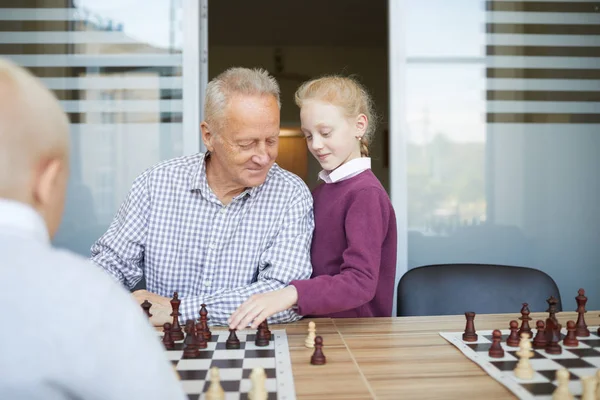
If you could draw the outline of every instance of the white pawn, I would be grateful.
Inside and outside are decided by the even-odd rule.
[[[265,383],[266,383],[266,373],[262,367],[254,367],[250,375],[250,379],[252,383],[252,387],[248,394],[249,400],[267,400],[268,396]]]
[[[583,389],[582,400],[597,400],[597,395],[596,388],[597,382],[595,376],[586,376],[581,378],[581,381]]]
[[[220,383],[220,376],[218,367],[212,367],[210,370],[210,377],[211,383],[208,389],[205,394],[205,400],[225,400],[225,394],[223,389]]]
[[[309,332],[305,340],[305,347],[310,348],[314,348],[314,342],[316,335],[316,327],[314,322],[310,321],[308,325],[308,332]]]
[[[514,371],[515,376],[520,379],[526,380],[533,379],[534,371],[530,364],[529,359],[533,356],[533,352],[531,350],[532,346],[528,334],[522,332],[521,339],[519,344],[520,350],[516,352],[518,356],[520,356],[518,363]]]
[[[563,368],[556,372],[556,379],[558,383],[557,387],[553,393],[553,400],[573,400],[573,397],[569,390],[569,382],[570,374],[567,370]]]

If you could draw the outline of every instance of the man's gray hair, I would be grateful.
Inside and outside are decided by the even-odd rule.
[[[266,70],[257,68],[253,69],[239,67],[235,67],[226,70],[208,83],[206,94],[204,110],[204,119],[218,131],[223,127],[226,108],[231,97],[235,95],[260,96],[271,95],[275,97],[279,108],[281,108],[280,95],[280,89],[277,82]]]

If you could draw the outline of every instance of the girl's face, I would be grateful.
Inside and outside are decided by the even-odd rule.
[[[360,150],[360,140],[356,137],[362,137],[366,128],[366,117],[361,114],[355,119],[350,119],[345,116],[341,108],[335,105],[317,100],[308,100],[303,103],[300,113],[301,123],[301,129],[307,141],[308,149],[319,162],[324,170],[331,171],[350,160],[361,157]]]

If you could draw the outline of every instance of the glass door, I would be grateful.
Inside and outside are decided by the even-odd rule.
[[[179,0],[0,0],[0,54],[29,69],[56,93],[71,122],[71,176],[65,213],[55,244],[88,256],[91,244],[106,230],[136,176],[159,161],[200,151],[201,96],[207,80],[207,1]]]

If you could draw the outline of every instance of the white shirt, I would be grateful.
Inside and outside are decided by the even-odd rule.
[[[318,177],[326,183],[333,183],[345,180],[357,175],[366,170],[371,168],[371,157],[362,157],[353,159],[340,166],[336,169],[330,172],[323,170],[319,172]]]
[[[29,206],[0,198],[0,302],[3,306],[3,323],[0,332],[0,399],[43,399],[47,400],[80,399],[187,399],[167,359],[157,334],[131,295],[117,284],[105,273],[86,260],[69,252],[52,248],[45,225],[41,217]]]

